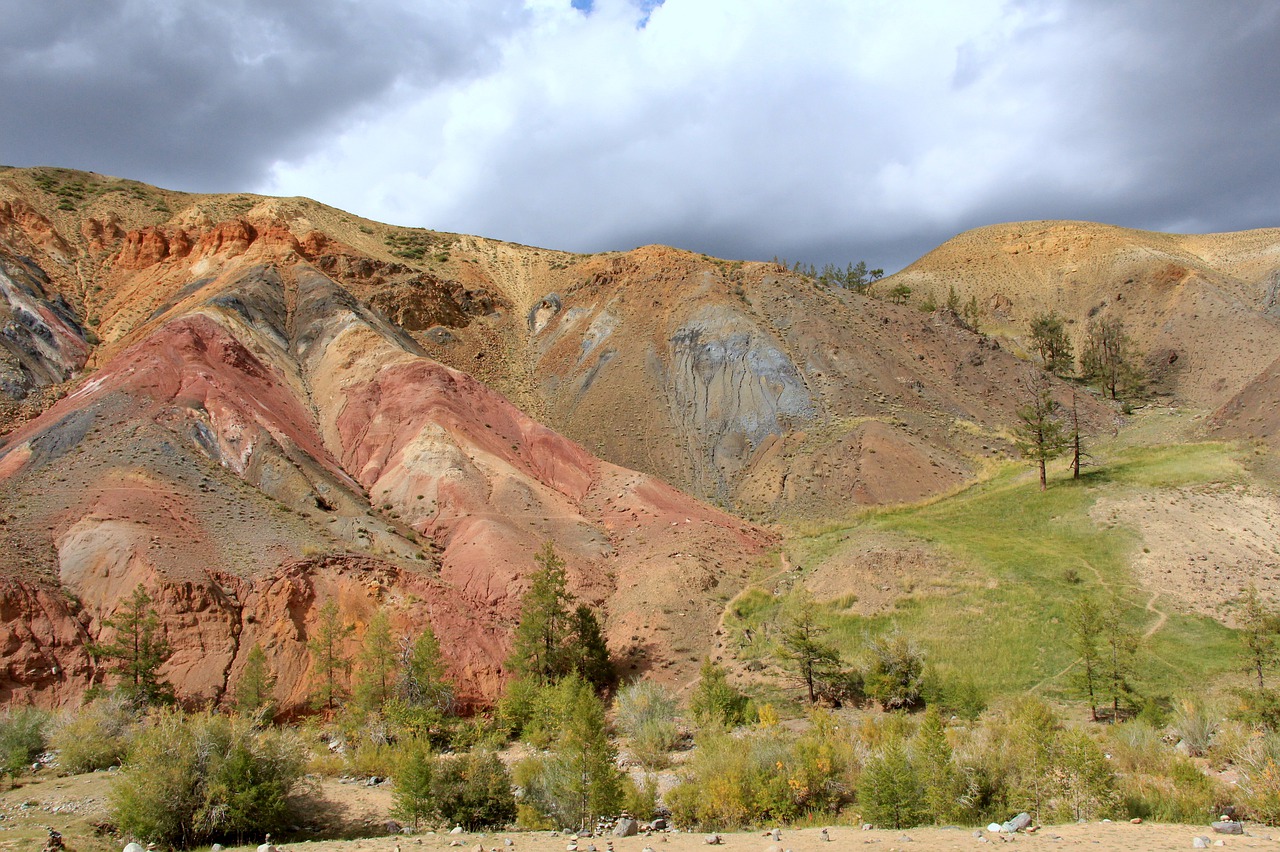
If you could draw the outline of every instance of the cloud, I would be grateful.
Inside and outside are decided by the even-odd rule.
[[[225,0],[215,3],[186,3],[163,0],[41,0],[0,0],[0,91],[4,91],[5,116],[0,125],[0,150],[7,165],[63,165],[107,172],[189,190],[236,191],[261,182],[269,165],[281,158],[305,156],[356,112],[378,111],[399,85],[425,85],[482,72],[496,57],[493,42],[524,22],[525,12],[515,0],[482,4],[412,4],[375,0],[314,3],[301,0]]]
[[[474,78],[408,91],[396,114],[354,126],[307,159],[277,163],[271,189],[298,193],[328,177],[331,200],[390,220],[577,250],[597,250],[660,241],[729,256],[840,260],[862,257],[894,268],[965,227],[1019,218],[1089,218],[1143,227],[1237,228],[1276,222],[1275,150],[1277,13],[1267,4],[1068,3],[1040,2],[777,3],[766,0],[668,0],[637,29],[638,5],[622,0],[598,0],[585,15],[563,3],[533,6],[528,24],[502,41],[500,62]]]
[[[963,4],[931,0],[665,0],[476,0],[468,4],[248,2],[201,6],[132,0],[26,2],[2,0],[7,26],[0,33],[0,82],[11,108],[0,130],[0,149],[12,164],[43,162],[90,168],[188,189],[302,194],[377,219],[587,252],[660,241],[724,256],[841,262],[859,258],[893,269],[969,226],[1027,218],[1081,218],[1156,229],[1221,230],[1280,224],[1280,170],[1274,169],[1280,128],[1280,6],[1260,0],[1208,5],[1184,0],[978,0]]]

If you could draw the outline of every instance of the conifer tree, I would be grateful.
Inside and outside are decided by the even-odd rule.
[[[1113,399],[1118,399],[1120,392],[1128,393],[1138,389],[1142,381],[1142,374],[1133,351],[1133,341],[1128,337],[1122,319],[1103,317],[1090,320],[1086,328],[1085,338],[1080,355],[1080,373],[1085,380],[1095,384]]]
[[[1077,655],[1078,663],[1075,680],[1078,689],[1088,699],[1092,720],[1098,722],[1097,707],[1097,693],[1102,673],[1102,656],[1099,644],[1103,634],[1101,614],[1094,599],[1087,595],[1082,595],[1073,602],[1067,616],[1070,646]]]
[[[959,791],[959,778],[953,760],[953,751],[947,739],[945,727],[937,707],[931,704],[925,712],[913,744],[913,749],[923,790],[923,803],[930,818],[936,823],[949,822],[955,810]]]
[[[345,680],[351,664],[343,648],[344,641],[354,630],[354,626],[342,622],[337,603],[330,598],[320,609],[316,634],[307,643],[311,658],[313,678],[317,681],[313,687],[312,703],[314,707],[332,712],[347,695]]]
[[[138,584],[130,596],[113,616],[104,620],[103,627],[114,631],[115,635],[111,643],[92,643],[88,649],[93,657],[106,660],[120,680],[117,689],[129,699],[142,705],[171,704],[175,699],[172,686],[160,678],[159,669],[172,653],[172,649],[160,631],[159,614],[150,605],[152,601],[142,584]]]
[[[534,559],[538,567],[531,576],[531,586],[522,599],[520,619],[514,635],[513,646],[508,665],[519,676],[530,677],[543,684],[553,683],[565,674],[569,667],[566,659],[565,638],[570,628],[570,596],[567,590],[567,578],[564,561],[557,555],[551,542],[546,542]]]
[[[780,633],[778,654],[784,665],[806,689],[809,702],[815,703],[820,688],[841,671],[838,651],[824,641],[825,631],[818,622],[818,606],[811,593],[802,586],[791,594],[784,608],[784,617]]]
[[[607,733],[604,705],[586,682],[572,678],[576,684],[567,705],[559,744],[547,768],[549,793],[564,824],[583,828],[597,817],[614,813],[622,802],[622,776],[616,765],[617,752]]]
[[[355,691],[356,704],[365,711],[380,712],[391,697],[397,681],[397,647],[392,637],[388,619],[384,612],[379,611],[370,621],[363,636],[363,646],[358,657],[358,676]]]
[[[1074,358],[1073,349],[1063,318],[1054,311],[1038,315],[1031,320],[1030,329],[1032,347],[1040,358],[1045,368],[1056,375],[1063,375],[1071,370]]]
[[[607,644],[594,611],[586,604],[579,604],[572,614],[572,629],[567,652],[570,669],[589,683],[600,693],[612,688],[616,679]]]
[[[1138,641],[1137,636],[1126,622],[1123,604],[1118,595],[1113,595],[1101,617],[1103,651],[1102,664],[1103,680],[1111,699],[1112,709],[1112,723],[1119,723],[1120,703],[1133,697],[1133,689],[1130,683]]]
[[[1046,374],[1037,371],[1025,379],[1024,386],[1025,404],[1016,410],[1018,421],[1015,425],[1015,445],[1022,457],[1036,463],[1039,475],[1040,490],[1047,490],[1046,462],[1060,456],[1067,449],[1069,437],[1058,417],[1059,403],[1053,398],[1051,382]]]
[[[261,646],[256,643],[250,649],[235,695],[235,705],[237,712],[247,716],[256,716],[260,714],[265,717],[269,717],[276,681],[276,677],[270,669],[266,656]]]
[[[1246,669],[1257,684],[1257,692],[1260,697],[1266,692],[1265,681],[1266,672],[1274,667],[1280,655],[1277,650],[1276,635],[1280,620],[1275,613],[1267,608],[1259,597],[1256,586],[1250,583],[1243,598],[1240,621],[1241,627],[1240,635],[1247,664]]]

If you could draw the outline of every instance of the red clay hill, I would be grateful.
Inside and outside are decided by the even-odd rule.
[[[139,582],[151,593],[175,652],[164,672],[191,701],[222,701],[235,686],[250,647],[266,649],[285,709],[301,710],[309,687],[307,640],[325,600],[337,600],[344,619],[361,627],[381,608],[401,633],[432,623],[464,698],[482,703],[496,696],[518,604],[539,546],[549,539],[568,562],[574,592],[602,609],[612,649],[627,668],[683,683],[714,644],[713,628],[724,604],[769,558],[778,536],[759,522],[842,514],[855,505],[922,499],[961,486],[990,458],[1007,453],[1017,378],[1027,367],[1012,318],[1004,338],[975,334],[945,315],[819,286],[772,264],[722,261],[664,247],[586,256],[370,222],[304,199],[187,195],[97,175],[54,169],[0,170],[0,521],[0,699],[67,705],[99,675],[85,648]],[[1246,304],[1255,372],[1215,389],[1216,373],[1171,386],[1196,404],[1224,404],[1280,355],[1264,293]],[[1202,263],[1216,275],[1264,279],[1275,266],[1216,255]],[[1089,417],[1112,417],[1106,404],[1090,400]],[[1203,355],[1189,344],[1178,351],[1194,365]]]

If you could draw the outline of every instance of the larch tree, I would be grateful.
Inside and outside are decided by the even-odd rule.
[[[235,708],[240,714],[248,716],[261,716],[268,718],[272,707],[276,676],[271,670],[265,653],[259,644],[255,643],[250,649],[235,694]]]
[[[1082,595],[1073,602],[1067,615],[1068,639],[1071,648],[1076,654],[1079,665],[1076,670],[1075,683],[1080,692],[1088,699],[1092,721],[1098,721],[1097,706],[1097,694],[1102,673],[1102,652],[1099,644],[1103,633],[1102,615],[1095,600],[1090,595]]]
[[[1022,457],[1035,463],[1038,469],[1041,491],[1047,490],[1046,462],[1063,455],[1071,439],[1059,417],[1060,405],[1054,397],[1050,376],[1042,371],[1037,370],[1026,377],[1023,383],[1023,395],[1026,402],[1016,410],[1017,422],[1014,429],[1015,445]]]
[[[358,656],[358,674],[354,696],[357,706],[368,712],[380,712],[392,696],[397,682],[398,650],[392,635],[388,618],[384,612],[378,611],[366,627],[361,650]]]
[[[1280,625],[1280,617],[1263,603],[1254,585],[1250,584],[1243,596],[1240,615],[1240,636],[1246,662],[1246,670],[1256,682],[1258,696],[1266,693],[1265,680],[1266,673],[1274,667],[1280,655],[1277,649],[1276,635]]]
[[[114,632],[113,640],[108,643],[91,643],[87,649],[94,658],[106,660],[111,669],[119,678],[117,690],[131,700],[144,706],[173,703],[175,699],[173,687],[159,676],[159,669],[172,653],[172,649],[161,631],[161,624],[157,611],[151,607],[152,600],[142,585],[138,585],[113,616],[104,620],[103,627]]]
[[[839,653],[824,640],[825,630],[818,620],[818,606],[811,593],[801,586],[789,595],[784,607],[779,640],[778,655],[784,666],[806,689],[809,703],[814,703],[823,685],[841,671]]]
[[[1060,376],[1070,372],[1074,362],[1074,352],[1064,319],[1054,311],[1035,316],[1031,321],[1030,330],[1032,347],[1047,370]]]
[[[1085,337],[1080,354],[1080,375],[1087,381],[1097,386],[1112,399],[1118,399],[1121,393],[1128,394],[1138,389],[1142,381],[1142,372],[1138,365],[1132,342],[1127,333],[1122,320],[1118,318],[1102,317],[1090,320],[1086,328]]]
[[[346,679],[352,664],[343,647],[346,639],[355,630],[354,626],[343,622],[336,602],[330,598],[321,608],[315,634],[307,643],[311,658],[314,683],[311,701],[314,707],[332,712],[347,696]]]

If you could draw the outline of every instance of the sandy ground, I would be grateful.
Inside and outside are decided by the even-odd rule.
[[[1215,836],[1208,827],[1152,824],[1133,825],[1127,823],[1077,824],[1042,828],[1033,835],[1022,834],[1006,837],[975,829],[949,828],[925,828],[902,831],[878,830],[863,831],[849,827],[830,828],[830,842],[822,841],[819,829],[783,830],[777,843],[761,832],[721,834],[722,844],[714,848],[734,852],[766,852],[771,849],[798,852],[829,852],[863,846],[879,850],[907,850],[923,852],[934,850],[969,850],[1012,844],[1024,849],[1097,849],[1142,852],[1149,850],[1184,850],[1192,847],[1195,836],[1209,836],[1211,844],[1220,839],[1224,848],[1277,849],[1280,841],[1273,840],[1271,830],[1260,827],[1244,836]],[[291,843],[280,849],[305,849],[311,852],[408,852],[451,849],[451,842],[460,841],[463,852],[505,849],[505,839],[511,839],[513,852],[565,852],[567,838],[547,832],[517,833],[450,836],[446,834],[380,838],[339,842]],[[708,849],[703,833],[685,833],[669,835],[641,836],[612,840],[613,852],[640,852],[648,846],[658,852],[691,852]],[[600,852],[607,850],[605,839],[583,840],[579,847],[585,851],[592,842]]]
[[[823,842],[819,828],[782,830],[778,843],[764,832],[723,833],[716,849],[731,852],[832,852],[853,848],[921,851],[991,848],[1011,842],[1024,849],[1098,849],[1137,852],[1190,849],[1196,835],[1209,837],[1211,843],[1221,840],[1224,848],[1280,849],[1280,829],[1246,824],[1246,836],[1216,836],[1207,826],[1115,823],[1076,824],[1042,827],[1037,832],[1006,837],[975,828],[923,828],[861,831],[853,827],[829,827],[830,842]],[[107,820],[106,799],[113,773],[95,773],[81,776],[28,778],[19,787],[0,791],[0,850],[39,850],[44,843],[46,825],[63,831],[69,852],[119,852],[125,842],[94,834],[92,824]],[[565,852],[569,838],[552,832],[499,832],[452,835],[425,831],[419,834],[384,836],[350,840],[308,840],[296,838],[278,844],[280,849],[313,852],[490,852]],[[385,822],[392,800],[389,786],[369,787],[324,779],[319,785],[315,807],[336,818],[347,834],[374,832]],[[705,832],[684,832],[622,838],[581,839],[578,847],[585,852],[594,844],[598,852],[608,852],[610,840],[613,852],[695,852],[708,849]],[[256,852],[256,843],[235,848],[235,852]]]

